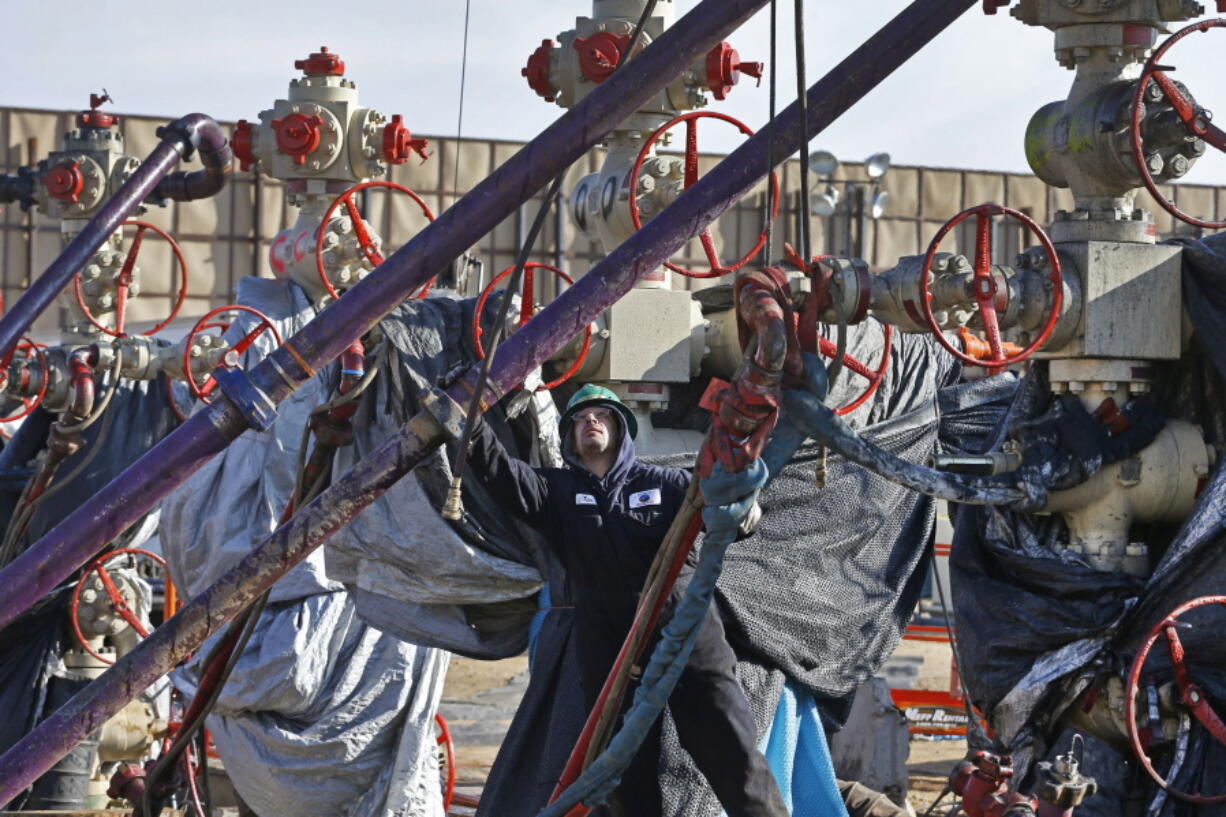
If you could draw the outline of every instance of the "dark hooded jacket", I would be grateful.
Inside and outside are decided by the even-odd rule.
[[[672,521],[681,506],[690,481],[690,473],[682,469],[653,466],[639,462],[624,423],[619,423],[621,442],[616,462],[602,479],[585,469],[574,450],[569,426],[563,429],[563,455],[567,468],[536,468],[509,455],[486,424],[479,422],[466,464],[505,511],[516,514],[539,530],[566,572],[569,596],[576,606],[576,626],[581,637],[621,643],[633,618],[637,600],[652,561]]]

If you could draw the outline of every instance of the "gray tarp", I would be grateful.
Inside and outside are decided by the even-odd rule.
[[[354,817],[434,817],[442,810],[432,722],[449,657],[439,650],[407,644],[360,621],[350,594],[324,574],[324,554],[319,550],[274,586],[270,600],[208,723],[223,761],[240,795],[262,817],[296,814],[350,815]],[[310,410],[327,399],[337,378],[335,363],[280,404],[278,419],[268,432],[247,431],[223,453],[206,464],[163,503],[161,539],[173,579],[189,596],[200,592],[274,529],[292,490],[302,430]],[[284,338],[290,336],[316,314],[299,287],[288,282],[246,278],[240,282],[237,301],[269,314]],[[212,639],[176,677],[177,684],[191,691]],[[275,347],[272,337],[265,333],[244,357],[248,367]],[[244,313],[226,333],[232,343],[257,323]]]
[[[435,452],[333,538],[326,547],[328,575],[352,588],[359,616],[368,622],[414,643],[425,644],[479,658],[498,658],[521,653],[527,645],[527,624],[536,608],[535,597],[541,585],[538,563],[539,537],[533,530],[501,514],[475,480],[464,480],[464,518],[454,523],[443,520],[435,509],[441,507],[451,480],[452,445]],[[342,473],[420,410],[419,394],[449,373],[477,361],[469,334],[474,302],[432,298],[405,302],[379,324],[394,352],[380,356],[380,374],[368,391],[354,420],[354,445],[337,453],[335,471]],[[520,393],[509,399],[518,411],[517,430],[508,424],[500,407],[487,413],[486,419],[509,447],[541,465],[558,462],[557,413],[548,392]]]

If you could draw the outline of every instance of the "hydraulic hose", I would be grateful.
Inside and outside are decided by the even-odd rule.
[[[884,478],[917,492],[960,504],[989,505],[1007,505],[1028,499],[1028,495],[1014,482],[1005,478],[977,480],[945,473],[905,461],[863,439],[837,416],[836,412],[812,394],[801,390],[785,390],[783,400],[785,414],[797,429],[838,454]]]
[[[203,144],[208,147],[212,162],[230,154],[224,134],[216,122],[203,114],[193,113],[157,130],[161,141],[129,179],[100,209],[81,231],[67,244],[48,268],[21,296],[9,311],[0,318],[0,359],[10,354],[22,336],[101,246],[154,190],[175,165]]]
[[[768,0],[706,0],[451,208],[246,376],[275,405],[314,372],[306,369],[330,361],[381,317],[553,176],[672,78],[655,74],[704,52]],[[0,803],[7,802],[93,729],[121,710],[134,693],[158,679],[442,444],[451,432],[425,411],[408,422],[211,585],[74,698],[0,756]],[[768,146],[773,142],[781,157],[800,148],[794,104],[698,181],[504,343],[486,395],[495,399],[513,386],[765,177]],[[196,413],[0,573],[0,585],[13,590],[0,601],[0,628],[7,625],[249,427],[234,401],[218,400]],[[917,0],[809,90],[809,132],[815,136],[975,4],[972,0]],[[458,417],[477,374],[475,367],[447,392]]]

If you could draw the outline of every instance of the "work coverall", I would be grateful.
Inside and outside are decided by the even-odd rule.
[[[602,479],[587,470],[574,452],[570,428],[563,428],[563,452],[568,468],[535,468],[510,456],[484,422],[478,424],[467,462],[472,474],[485,485],[502,507],[538,528],[565,569],[574,611],[582,687],[589,710],[594,704],[633,621],[637,601],[650,566],[688,487],[690,474],[682,469],[652,466],[638,462],[624,423],[618,423],[622,438],[616,463]],[[784,817],[788,812],[765,760],[756,747],[755,725],[745,695],[734,675],[736,658],[726,639],[722,622],[713,605],[708,613],[690,659],[669,702],[680,740],[710,784],[730,817]],[[662,811],[657,773],[661,730],[658,721],[627,771],[609,804],[614,814],[626,817],[653,817]]]

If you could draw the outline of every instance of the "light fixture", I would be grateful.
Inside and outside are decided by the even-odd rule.
[[[866,172],[870,179],[876,180],[884,176],[890,166],[890,155],[885,152],[881,152],[872,155],[865,160],[865,166]]]
[[[831,152],[822,150],[809,154],[808,160],[810,170],[822,177],[830,177],[835,173],[839,166],[839,161]]]
[[[813,215],[828,217],[834,215],[840,198],[839,190],[833,185],[827,183],[825,192],[818,194],[812,198],[811,211]]]
[[[882,190],[875,193],[872,199],[870,211],[871,218],[875,220],[881,218],[885,211],[890,197],[887,191]]]

